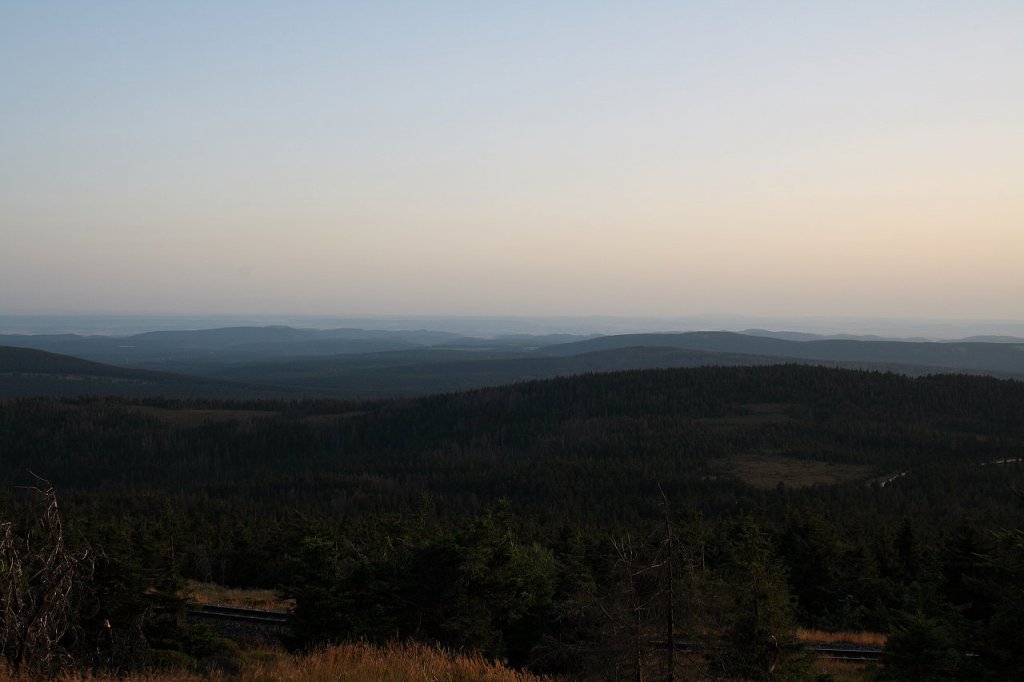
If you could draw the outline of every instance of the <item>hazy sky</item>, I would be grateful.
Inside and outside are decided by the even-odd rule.
[[[146,2],[39,2],[0,3],[0,312],[83,312],[367,314],[858,315],[1024,319],[1024,1],[605,2]]]

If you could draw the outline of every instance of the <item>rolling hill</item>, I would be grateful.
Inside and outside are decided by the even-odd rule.
[[[294,392],[274,387],[260,386],[147,370],[132,369],[107,365],[69,356],[32,349],[0,346],[0,398],[36,396],[119,395],[137,397],[217,398],[222,399],[277,398],[298,397]]]
[[[669,334],[639,334],[608,336],[547,347],[539,352],[546,355],[570,356],[588,352],[642,346],[744,354],[842,363],[879,363],[896,366],[935,368],[939,371],[954,371],[1024,377],[1024,344],[968,342],[873,341],[836,339],[815,339],[802,341],[726,332],[692,332]]]
[[[997,342],[931,342],[824,338],[808,335],[712,332],[633,334],[591,337],[514,335],[485,339],[429,331],[311,330],[282,327],[240,327],[206,330],[145,333],[127,337],[58,336],[6,336],[21,348],[6,348],[1,359],[0,396],[103,394],[193,396],[217,398],[315,397],[364,398],[423,395],[584,373],[656,368],[790,364],[814,364],[916,375],[935,373],[972,373],[1024,379],[1024,345],[1008,340]],[[59,356],[53,348],[65,349]]]

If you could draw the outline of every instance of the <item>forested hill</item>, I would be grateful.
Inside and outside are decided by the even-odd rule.
[[[28,348],[0,346],[0,399],[31,395],[66,396],[89,395],[114,395],[138,397],[213,398],[280,398],[297,397],[296,393],[285,388],[262,386],[251,382],[243,383],[157,371],[115,366],[90,361],[75,357]]]
[[[415,638],[504,657],[518,665],[573,675],[594,667],[596,679],[663,637],[666,603],[678,610],[678,640],[702,642],[705,659],[724,652],[736,660],[707,662],[732,679],[751,679],[750,669],[788,641],[781,665],[799,667],[803,649],[792,640],[793,626],[892,632],[896,643],[923,633],[952,652],[936,664],[963,672],[942,679],[1016,679],[1021,591],[1018,579],[1024,536],[1002,530],[1024,527],[1016,490],[1024,489],[1024,382],[954,374],[920,377],[799,365],[646,370],[573,376],[420,398],[379,401],[233,401],[35,398],[0,401],[0,511],[29,529],[33,524],[33,474],[52,480],[67,516],[68,537],[86,539],[107,557],[96,572],[99,589],[128,596],[90,613],[96,624],[139,622],[149,638],[177,651],[202,651],[187,635],[173,635],[176,620],[146,606],[179,576],[245,587],[285,587],[297,602],[291,625],[297,641]],[[913,673],[900,679],[937,679]]]
[[[796,341],[722,332],[607,336],[567,344],[562,337],[511,337],[491,340],[439,337],[431,332],[397,332],[385,337],[363,330],[335,330],[322,339],[311,331],[286,328],[243,328],[139,335],[122,339],[65,336],[18,338],[17,343],[57,343],[87,357],[108,358],[117,365],[102,365],[12,347],[0,352],[0,397],[43,395],[113,395],[221,398],[326,397],[349,399],[423,395],[584,373],[653,368],[801,363],[915,374],[966,372],[1024,378],[1024,345],[1011,343],[928,343],[834,340]]]
[[[152,376],[156,372],[140,372],[106,365],[70,356],[27,348],[0,346],[0,373],[41,373],[88,374],[121,378]]]
[[[1024,377],[1024,343],[1000,343],[969,341],[949,342],[831,339],[794,340],[728,332],[688,332],[690,333],[636,334],[608,336],[551,346],[541,350],[543,354],[570,355],[601,350],[641,346],[735,353],[830,362],[886,363],[895,366],[899,365],[937,368],[941,371],[959,371],[997,373]]]
[[[965,376],[918,377],[802,366],[778,366],[636,371],[578,376],[408,400],[358,403],[331,401],[245,403],[21,400],[7,403],[0,412],[5,450],[0,473],[10,484],[20,481],[28,469],[52,479],[61,489],[140,491],[170,488],[268,503],[325,504],[341,516],[367,510],[377,513],[413,508],[424,494],[438,497],[453,512],[476,512],[502,496],[537,515],[603,525],[635,516],[659,484],[681,501],[718,513],[768,487],[839,483],[829,497],[866,504],[880,514],[921,505],[920,514],[948,520],[962,511],[1013,507],[1005,497],[1011,468],[983,467],[985,462],[1018,457],[1024,450],[1024,382]],[[899,483],[910,498],[868,486],[872,480],[907,470],[914,472]],[[980,486],[949,492],[942,480]],[[932,507],[913,496],[939,494]]]

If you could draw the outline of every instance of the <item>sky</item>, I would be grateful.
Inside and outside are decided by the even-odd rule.
[[[1022,320],[1024,315],[1024,6],[1019,0],[680,2],[257,2],[40,2],[0,2],[0,313],[395,315],[817,315]]]

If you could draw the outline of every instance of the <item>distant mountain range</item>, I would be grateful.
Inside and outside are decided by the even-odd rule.
[[[963,372],[1024,379],[1024,338],[992,337],[952,342],[932,342],[861,337],[823,337],[804,333],[767,331],[630,334],[590,337],[566,335],[510,335],[486,339],[428,330],[401,331],[350,329],[320,330],[270,326],[151,332],[122,337],[73,335],[0,335],[0,397],[40,395],[119,394],[139,396],[293,398],[307,395],[358,398],[437,393],[562,375],[644,368],[807,363],[915,374]]]

